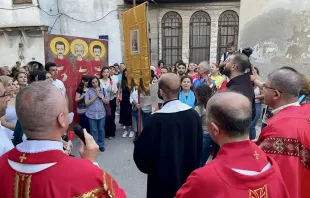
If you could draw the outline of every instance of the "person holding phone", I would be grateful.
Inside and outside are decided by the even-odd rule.
[[[90,127],[90,133],[94,138],[96,142],[99,146],[99,150],[102,152],[106,151],[105,150],[104,146],[105,132],[105,125],[106,113],[105,109],[104,104],[109,104],[109,99],[106,99],[107,94],[105,90],[101,88],[100,87],[100,82],[98,78],[99,77],[93,76],[91,77],[90,77],[88,85],[89,89],[86,91],[85,96],[85,104],[88,106],[86,110],[86,115],[88,119]]]

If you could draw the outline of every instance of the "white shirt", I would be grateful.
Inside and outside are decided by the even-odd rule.
[[[63,82],[57,79],[55,81],[54,80],[52,84],[56,87],[59,88],[62,92],[63,96],[66,96],[66,89]]]
[[[0,126],[1,126],[0,129],[0,156],[14,148],[14,146],[12,142],[8,137],[4,131],[2,127],[0,121]]]
[[[285,105],[281,106],[273,110],[272,111],[273,116],[274,115],[282,110],[287,107],[292,106],[300,106],[299,102],[294,102],[296,103],[292,103]]]

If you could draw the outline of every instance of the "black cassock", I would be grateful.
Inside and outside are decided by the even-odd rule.
[[[162,109],[152,114],[142,132],[135,142],[134,155],[134,161],[141,172],[148,174],[147,189],[147,198],[171,198],[175,197],[176,193],[185,182],[190,173],[199,167],[202,143],[202,127],[201,120],[197,112],[187,105],[182,103],[178,100],[174,100],[166,103]]]

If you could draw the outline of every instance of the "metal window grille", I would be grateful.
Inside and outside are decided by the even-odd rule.
[[[182,19],[180,15],[176,12],[170,11],[165,14],[162,19],[162,58],[166,65],[172,65],[177,61],[182,59]]]
[[[209,61],[210,53],[210,49],[211,27],[211,19],[208,13],[207,13],[203,11],[197,11],[191,16],[190,23],[190,37],[189,42],[190,52],[190,56],[189,58],[190,62],[196,63],[198,64],[203,61]]]
[[[217,50],[218,60],[220,60],[221,56],[226,52],[227,44],[233,41],[236,47],[238,43],[239,23],[239,18],[238,14],[234,11],[225,11],[220,15],[218,23],[218,48]]]

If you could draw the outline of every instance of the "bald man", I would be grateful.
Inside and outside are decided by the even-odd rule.
[[[63,132],[67,130],[69,123],[69,114],[65,99],[60,90],[48,82],[39,81],[31,84],[19,92],[16,98],[16,112],[27,139],[23,142],[19,144],[12,150],[0,157],[0,165],[1,169],[0,174],[0,191],[1,197],[43,197],[47,198],[58,197],[78,197],[82,196],[93,197],[118,197],[122,198],[126,197],[122,189],[120,189],[112,177],[102,170],[95,164],[98,151],[98,146],[90,135],[84,130],[86,146],[82,142],[80,149],[81,159],[70,157],[65,154],[63,150],[63,146],[60,140]]]
[[[220,145],[220,149],[217,158],[207,164],[203,167],[194,171],[189,177],[186,182],[178,192],[175,198],[235,198],[248,197],[252,198],[256,197],[265,198],[288,198],[290,197],[282,178],[279,168],[274,160],[266,155],[254,142],[249,140],[249,131],[252,115],[251,103],[248,98],[238,93],[230,92],[225,92],[214,95],[209,101],[207,105],[207,127],[210,135],[215,142]]]
[[[202,143],[202,127],[201,120],[197,112],[189,106],[179,101],[178,97],[180,86],[180,80],[178,75],[173,73],[168,73],[161,76],[159,83],[159,93],[162,97],[164,101],[163,108],[151,115],[142,132],[135,142],[134,155],[134,160],[140,171],[148,175],[147,198],[170,198],[174,197],[177,191],[181,186],[192,171],[199,167],[200,158]]]

